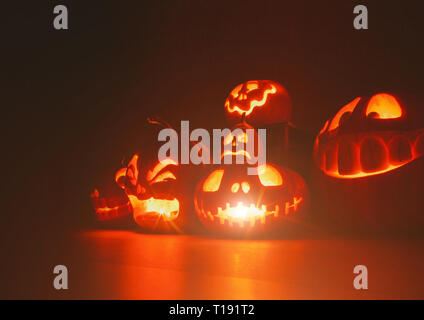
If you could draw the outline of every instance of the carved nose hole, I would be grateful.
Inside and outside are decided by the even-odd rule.
[[[248,182],[242,182],[241,186],[243,191],[243,192],[247,194],[250,190],[250,186]]]
[[[237,193],[240,187],[240,184],[238,183],[234,183],[231,187],[231,192],[236,193]]]

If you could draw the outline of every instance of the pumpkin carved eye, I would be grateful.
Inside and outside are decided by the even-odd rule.
[[[164,182],[174,180],[176,180],[176,178],[174,174],[171,171],[167,171],[159,175],[153,180],[149,183],[152,184],[160,182]]]
[[[361,99],[362,98],[358,97],[340,109],[334,117],[331,122],[328,129],[329,131],[337,129],[342,123],[344,121],[349,117]]]
[[[366,113],[367,118],[383,119],[394,119],[402,117],[402,109],[399,103],[394,96],[384,93],[380,93],[382,94],[377,94],[372,97],[369,102],[367,106]]]
[[[177,163],[172,159],[168,158],[163,160],[156,164],[154,168],[152,170],[148,170],[146,177],[146,178],[150,185],[155,183],[172,180],[176,180],[176,178],[174,174],[170,171],[166,171],[161,173],[161,171],[170,165],[177,165]]]
[[[247,182],[242,182],[241,186],[244,193],[248,193],[250,189],[250,184]]]
[[[223,177],[224,171],[224,170],[219,169],[221,170],[216,170],[214,171],[208,176],[203,185],[203,191],[208,192],[215,192],[220,189],[219,188]]]
[[[231,187],[231,192],[233,193],[237,193],[240,187],[240,184],[238,183],[234,183]]]
[[[281,175],[277,169],[272,166],[268,164],[265,167],[258,170],[259,174],[258,174],[260,181],[263,186],[280,186],[283,184],[283,180]]]
[[[258,89],[258,85],[257,82],[248,82],[246,86],[246,92],[250,92],[250,91]]]

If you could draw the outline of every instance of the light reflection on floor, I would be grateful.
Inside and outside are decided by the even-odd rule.
[[[72,284],[71,297],[83,299],[265,299],[327,299],[424,298],[424,259],[422,255],[422,243],[413,241],[361,240],[233,240],[171,235],[147,235],[126,231],[91,231],[77,234],[72,241],[72,251],[69,262]],[[357,291],[353,289],[353,267],[358,264],[367,265],[369,273],[369,291]]]

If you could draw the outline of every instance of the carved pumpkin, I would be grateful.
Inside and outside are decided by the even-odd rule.
[[[190,193],[189,186],[191,175],[191,171],[178,165],[176,161],[170,158],[158,162],[157,157],[158,147],[155,135],[151,135],[153,143],[140,149],[145,150],[135,153],[127,165],[117,171],[115,177],[116,184],[125,192],[125,199],[120,198],[118,202],[114,199],[99,198],[98,192],[94,191],[92,195],[93,204],[99,220],[119,218],[117,216],[132,214],[135,221],[143,230],[159,232],[181,232],[188,222],[188,209],[182,214],[184,208],[186,208],[191,201],[187,193]],[[164,122],[156,120],[149,120],[149,123],[167,126]]]
[[[96,214],[97,219],[100,221],[114,220],[130,215],[132,212],[132,208],[130,203],[128,199],[125,195],[119,196],[100,197],[100,193],[97,188],[91,193],[92,204]]]
[[[259,175],[247,175],[248,165],[235,164],[236,158],[241,155],[247,160],[251,156],[246,144],[252,135],[247,135],[245,129],[253,129],[248,123],[244,122],[235,126],[235,129],[240,129],[234,136],[230,135],[224,138],[224,145],[232,144],[231,156],[233,157],[232,164],[224,165],[217,167],[200,182],[195,192],[194,201],[197,214],[201,222],[210,230],[217,233],[224,233],[228,235],[245,235],[261,233],[275,229],[285,221],[298,219],[302,214],[308,202],[308,191],[305,183],[301,176],[291,170],[268,163],[257,170]],[[256,133],[254,136],[256,149],[260,146]],[[241,150],[240,146],[245,148]]]
[[[180,231],[176,222],[180,216],[181,206],[178,190],[178,165],[173,159],[166,159],[161,162],[157,162],[153,167],[149,167],[147,170],[143,169],[143,158],[136,153],[131,160],[127,168],[124,168],[117,172],[116,179],[117,183],[123,188],[127,195],[131,205],[134,219],[139,226],[146,229],[165,231],[170,231],[173,229]]]
[[[214,170],[204,179],[200,183],[196,190],[194,199],[196,212],[201,222],[210,230],[219,233],[226,233],[232,235],[259,233],[271,230],[285,220],[292,218],[296,219],[300,217],[308,201],[308,193],[306,185],[301,176],[291,170],[267,163],[263,171],[258,175],[247,175],[246,166],[236,165],[224,165]]]
[[[423,206],[417,193],[422,183],[416,176],[422,175],[422,159],[417,159],[424,154],[424,130],[420,124],[419,117],[414,117],[413,110],[405,108],[397,97],[387,93],[381,93],[368,98],[357,98],[339,110],[333,118],[327,121],[315,140],[314,149],[314,160],[322,174],[316,174],[317,198],[321,199],[326,208],[322,214],[327,215],[353,230],[394,230],[407,229],[413,225],[424,221],[420,211]]]
[[[401,105],[397,98],[387,93],[375,94],[371,99],[357,98],[339,110],[333,119],[327,121],[318,136],[315,143],[314,156],[319,167],[328,175],[338,178],[359,178],[383,173],[400,167],[410,162],[423,154],[424,136],[424,129],[415,128],[405,109]]]
[[[267,125],[277,123],[287,123],[290,119],[292,107],[289,95],[286,89],[281,85],[276,82],[269,80],[251,80],[235,87],[230,93],[225,102],[225,109],[227,117],[230,123],[237,123],[241,121],[243,113],[245,114],[246,120],[253,125]]]

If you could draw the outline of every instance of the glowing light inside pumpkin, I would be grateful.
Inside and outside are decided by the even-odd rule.
[[[260,181],[263,186],[279,186],[283,184],[283,179],[281,175],[278,170],[274,167],[268,164],[258,169],[258,174]]]
[[[171,200],[163,199],[151,198],[143,200],[138,199],[135,195],[128,195],[130,201],[133,209],[134,218],[137,219],[138,217],[147,218],[151,217],[162,218],[167,221],[171,221],[177,218],[179,213],[179,201],[175,198]]]
[[[154,168],[152,170],[148,170],[146,177],[148,181],[150,181],[154,179],[162,169],[163,169],[169,165],[178,165],[178,163],[174,160],[170,158],[166,158],[156,164]]]
[[[361,99],[362,98],[358,97],[340,109],[334,117],[331,122],[329,126],[329,131],[334,130],[338,128],[340,124],[340,121],[343,115],[347,113],[352,113],[355,108]]]
[[[242,185],[242,189],[244,193],[248,193],[250,190],[250,186],[248,182],[242,182],[241,187]]]
[[[381,93],[373,96],[368,103],[366,111],[366,116],[381,119],[394,119],[402,117],[402,108],[399,103],[395,97],[389,94],[385,93]]]
[[[251,157],[250,153],[245,150],[239,150],[235,151],[227,150],[223,152],[221,156],[221,159],[225,157],[226,156],[235,156],[240,155],[244,156],[248,159],[251,159]]]
[[[260,208],[255,207],[252,203],[250,206],[244,206],[242,202],[238,202],[237,206],[235,207],[231,207],[227,202],[227,207],[223,209],[219,207],[218,210],[218,217],[224,215],[230,218],[245,220],[255,219],[258,217],[266,216],[264,215],[268,212],[266,210],[266,206],[264,205]],[[276,210],[278,211],[278,205]]]
[[[321,164],[321,169],[328,175],[336,178],[349,179],[360,178],[382,174],[399,168],[409,163],[420,156],[420,154],[416,147],[417,143],[413,144],[406,142],[403,145],[404,154],[409,155],[402,159],[393,159],[389,154],[397,154],[399,146],[390,142],[399,137],[398,136],[391,139],[387,142],[380,138],[373,137],[373,141],[378,141],[378,144],[383,151],[382,157],[378,164],[378,168],[373,170],[366,170],[360,156],[364,158],[373,156],[367,151],[363,151],[361,147],[363,145],[365,138],[358,144],[351,142],[348,147],[351,149],[350,160],[354,169],[350,173],[345,173],[340,170],[340,166],[338,161],[340,144],[338,143],[327,148],[325,152],[322,153]],[[411,135],[413,136],[418,135],[417,142],[419,139],[419,132]],[[404,141],[408,141],[406,135],[402,136]],[[413,141],[413,138],[409,138]]]
[[[267,100],[269,94],[274,94],[278,91],[274,85],[271,85],[271,88],[264,90],[263,96],[261,100],[253,100],[250,102],[249,109],[245,110],[236,105],[231,108],[230,103],[227,98],[225,105],[226,109],[231,113],[236,112],[240,114],[246,113],[246,117],[253,112],[254,108],[264,106]],[[247,99],[246,94],[240,92],[242,88],[242,85],[238,85],[231,93],[231,95],[239,100],[243,100]],[[247,84],[247,90],[254,90],[254,82]],[[257,83],[256,86],[257,89]]]
[[[153,180],[149,183],[152,184],[160,182],[172,180],[176,180],[176,179],[175,175],[171,172],[169,171],[167,171],[159,175]]]
[[[246,205],[239,201],[236,206],[231,206],[228,202],[224,208],[218,207],[216,212],[212,213],[211,211],[206,212],[202,210],[203,215],[213,221],[217,219],[221,225],[227,222],[231,227],[234,224],[238,225],[243,228],[249,225],[252,227],[258,222],[265,225],[266,217],[268,216],[272,216],[276,218],[281,214],[288,215],[291,213],[295,213],[299,208],[300,203],[303,201],[303,197],[293,197],[292,201],[286,201],[283,208],[280,208],[279,205],[263,205],[257,206],[253,204]]]
[[[125,216],[132,213],[132,209],[129,201],[126,199],[110,197],[111,198],[101,198],[98,190],[96,189],[92,192],[91,197],[94,209],[98,220],[102,221],[106,220],[110,220]]]
[[[214,171],[208,176],[203,185],[203,191],[208,192],[215,192],[219,189],[222,179],[224,172],[224,170],[220,169],[221,170],[216,170]]]
[[[237,193],[240,187],[240,184],[238,183],[234,183],[231,187],[231,192],[233,193]]]

